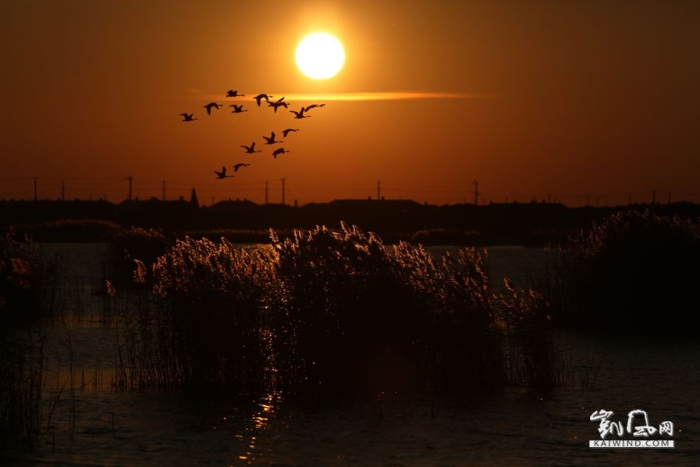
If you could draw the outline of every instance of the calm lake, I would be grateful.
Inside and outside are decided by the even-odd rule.
[[[34,450],[9,453],[8,465],[115,466],[233,466],[256,465],[287,466],[434,466],[677,465],[700,465],[700,342],[687,340],[602,337],[565,333],[555,336],[561,352],[581,378],[543,395],[519,389],[505,390],[477,403],[456,399],[392,399],[360,403],[340,400],[322,406],[290,404],[283,393],[271,393],[253,401],[231,394],[195,394],[183,391],[144,391],[114,390],[112,384],[122,330],[106,317],[115,309],[129,306],[119,293],[109,300],[100,293],[108,266],[106,244],[44,244],[36,245],[47,258],[58,254],[68,267],[62,275],[65,306],[75,311],[47,325],[49,336],[42,441]],[[626,424],[630,410],[645,410],[650,425],[656,427],[667,420],[673,423],[673,435],[651,436],[656,440],[674,440],[675,449],[589,448],[589,440],[601,440],[598,421],[590,421],[592,413],[602,410],[613,411],[610,422]],[[516,247],[487,247],[489,272],[495,288],[505,276],[522,286],[533,284],[539,275],[547,254],[541,249]],[[633,439],[612,433],[605,440]],[[437,255],[450,247],[431,247]]]

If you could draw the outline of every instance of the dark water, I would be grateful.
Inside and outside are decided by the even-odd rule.
[[[634,338],[609,338],[570,334],[556,335],[562,353],[576,375],[569,384],[544,395],[522,390],[509,390],[480,401],[468,403],[457,399],[388,399],[364,402],[335,401],[327,404],[299,406],[286,400],[284,394],[272,393],[255,400],[240,399],[229,394],[195,394],[178,391],[113,391],[111,382],[118,348],[118,329],[102,321],[104,301],[96,294],[106,252],[103,245],[43,245],[48,250],[56,247],[72,263],[72,285],[80,292],[73,306],[94,310],[81,320],[71,319],[54,323],[50,329],[50,354],[41,445],[31,451],[10,453],[9,465],[210,466],[276,465],[281,466],[373,466],[590,465],[700,465],[700,403],[696,400],[700,381],[700,343],[689,341]],[[673,421],[675,449],[590,449],[589,440],[600,439],[597,422],[590,422],[591,413],[602,409],[614,411],[613,420],[626,421],[629,410],[646,410],[651,425]],[[543,263],[543,251],[527,248],[497,247],[489,249],[489,270],[496,283],[504,275],[524,284],[536,277],[532,270]]]

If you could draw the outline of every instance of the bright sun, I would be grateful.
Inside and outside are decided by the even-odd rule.
[[[345,58],[344,50],[340,41],[330,34],[324,33],[312,33],[303,38],[297,46],[295,57],[298,68],[302,73],[311,78],[319,80],[329,78],[337,74],[343,66]]]

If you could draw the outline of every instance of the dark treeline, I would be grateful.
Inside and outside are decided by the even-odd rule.
[[[445,205],[422,204],[409,200],[338,200],[326,203],[311,203],[299,207],[279,204],[257,204],[248,200],[222,201],[210,206],[199,206],[195,198],[191,200],[163,201],[155,199],[125,201],[117,204],[105,201],[0,201],[0,228],[12,225],[34,225],[53,221],[87,219],[110,221],[125,227],[161,228],[165,234],[222,230],[257,231],[264,237],[268,228],[283,229],[312,228],[318,225],[338,225],[342,221],[379,233],[388,241],[403,240],[415,240],[425,244],[444,243],[469,245],[508,244],[542,245],[562,238],[612,213],[644,208],[661,215],[700,217],[700,205],[688,203],[570,208],[560,203],[497,203],[486,205],[461,204]]]

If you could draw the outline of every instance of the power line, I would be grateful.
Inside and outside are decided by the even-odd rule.
[[[374,191],[378,199],[388,194],[407,193],[405,197],[418,198],[422,195],[438,195],[459,197],[458,202],[466,201],[472,191],[475,203],[483,202],[485,194],[492,200],[499,199],[514,200],[523,199],[532,200],[541,198],[547,202],[567,201],[574,204],[599,205],[614,205],[650,202],[698,202],[700,194],[692,191],[652,190],[609,192],[568,193],[553,195],[550,191],[536,195],[485,193],[481,191],[477,179],[472,182],[473,187],[465,186],[461,189],[432,189],[386,185],[379,180],[372,184],[349,184],[345,187],[313,188],[297,188],[293,193],[306,193],[309,198],[319,198],[313,195],[327,193],[337,196],[342,193],[365,193],[365,198]],[[12,177],[0,178],[0,195],[6,198],[14,196],[18,199],[60,199],[65,200],[67,196],[76,199],[98,196],[103,197],[109,196],[112,200],[119,201],[124,199],[124,193],[119,187],[124,177],[79,177],[35,176],[31,177]],[[179,180],[171,181],[129,176],[126,199],[138,199],[139,192],[145,198],[158,198],[164,200],[168,198],[186,197],[193,187],[205,197],[229,198],[233,196],[259,197],[260,201],[270,202],[270,186],[267,180],[234,180],[223,182],[214,180],[194,183]],[[282,203],[289,196],[286,179],[279,179],[282,183]]]

